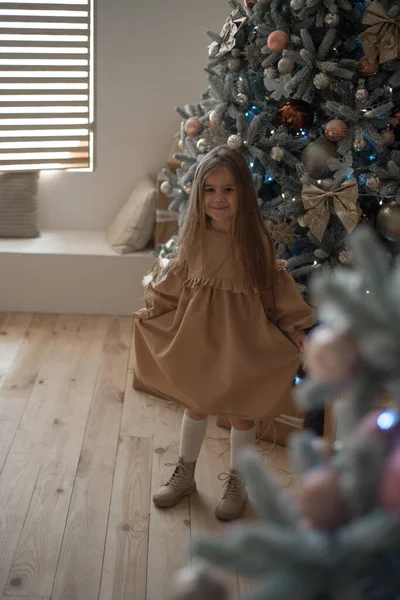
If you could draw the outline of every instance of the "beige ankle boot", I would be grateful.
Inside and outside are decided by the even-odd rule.
[[[189,463],[185,463],[183,459],[179,458],[178,462],[167,466],[175,466],[175,470],[167,483],[162,486],[156,493],[153,498],[153,501],[156,506],[162,508],[169,508],[174,506],[179,503],[181,499],[196,492],[196,484],[194,478],[194,474],[196,462]]]
[[[222,474],[218,477],[221,481],[225,481],[224,485],[225,489],[223,497],[216,509],[215,514],[218,519],[224,521],[232,521],[240,518],[243,514],[247,504],[247,494],[244,486],[236,470],[232,470],[227,474]]]

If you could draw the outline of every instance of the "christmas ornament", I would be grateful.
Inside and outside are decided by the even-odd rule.
[[[352,264],[352,253],[350,249],[345,249],[340,252],[338,257],[340,264],[345,265],[343,266],[348,266]]]
[[[298,10],[302,10],[306,5],[306,0],[291,0],[291,1],[290,5],[292,9],[296,11]]]
[[[325,130],[326,136],[330,141],[335,142],[343,140],[347,134],[347,124],[343,121],[338,119],[334,119],[327,123]]]
[[[203,125],[198,117],[190,117],[185,123],[185,132],[191,137],[196,137],[201,134],[204,129]]]
[[[369,98],[369,93],[364,87],[357,89],[355,96],[357,101],[362,102],[366,102]]]
[[[400,242],[400,205],[396,202],[392,202],[381,208],[377,217],[377,228],[380,234],[386,239],[393,242]]]
[[[200,138],[197,143],[197,148],[201,154],[206,152],[208,148],[208,144],[206,139],[202,138]]]
[[[268,36],[267,43],[269,49],[273,52],[281,53],[288,48],[289,44],[289,39],[286,33],[282,31],[278,30],[273,32]]]
[[[353,144],[353,149],[356,151],[362,151],[366,149],[368,145],[368,143],[367,139],[363,136],[357,136],[354,140],[352,146]]]
[[[239,105],[243,107],[247,105],[248,103],[248,97],[243,93],[239,93],[236,97],[236,101]]]
[[[400,17],[390,18],[385,9],[378,0],[374,0],[368,7],[364,15],[363,24],[369,27],[359,35],[365,55],[371,63],[379,60],[380,64],[396,59],[400,58]]]
[[[265,58],[261,50],[261,47],[256,44],[249,44],[245,49],[245,56],[251,67],[255,70],[259,67]]]
[[[332,170],[328,166],[327,162],[329,158],[338,158],[336,147],[332,143],[321,138],[307,145],[302,154],[302,163],[312,179],[318,180],[326,178],[332,174]]]
[[[324,178],[326,179],[318,180],[318,185],[325,191],[329,191],[334,188],[333,187],[335,183],[335,180],[332,178]]]
[[[319,73],[315,75],[313,82],[315,87],[319,90],[323,90],[328,88],[330,84],[330,79],[328,75],[324,73]]]
[[[311,376],[317,381],[327,384],[343,384],[350,380],[357,372],[360,365],[360,355],[356,343],[348,333],[330,329],[324,326],[320,326],[311,333],[309,339],[307,354],[308,359],[307,366]]]
[[[251,9],[254,7],[257,2],[257,0],[244,0],[244,6],[245,4],[246,8]]]
[[[395,142],[396,138],[394,131],[390,129],[388,129],[381,133],[381,136],[385,144],[385,145],[389,146],[393,144]]]
[[[287,102],[278,110],[277,117],[280,124],[288,128],[289,132],[293,135],[298,135],[303,132],[306,133],[312,125],[314,117],[314,112],[312,107],[307,103],[301,100],[291,100]]]
[[[330,191],[325,191],[315,185],[303,184],[302,195],[303,205],[307,212],[306,216],[307,224],[312,234],[320,241],[322,240],[331,217],[331,208],[349,234],[353,231],[360,219],[362,212],[357,204],[358,196],[358,184],[356,180],[347,181],[338,188]]]
[[[290,58],[284,57],[278,62],[278,71],[282,74],[290,74],[294,69],[295,65],[293,61]]]
[[[319,530],[332,531],[344,524],[349,519],[349,511],[345,503],[339,482],[338,476],[334,469],[327,466],[317,468],[313,469],[306,474],[300,482],[296,496],[298,508],[301,515],[311,527]]]
[[[336,13],[327,13],[325,17],[325,24],[329,27],[336,27],[339,25],[340,19],[339,15]]]
[[[264,70],[264,77],[268,79],[276,79],[277,76],[278,78],[278,70],[274,67],[269,67]]]
[[[217,125],[220,121],[219,115],[218,114],[216,110],[212,110],[209,115],[209,120],[212,125]]]
[[[306,215],[302,215],[298,217],[298,222],[299,226],[303,228],[307,228],[307,224]]]
[[[370,190],[375,192],[379,190],[381,183],[378,177],[374,175],[370,176],[366,179],[366,184],[367,186]]]
[[[169,196],[172,192],[172,186],[169,181],[165,181],[161,183],[160,189],[161,191],[164,195]]]
[[[378,63],[373,61],[371,62],[367,59],[369,58],[364,57],[359,61],[357,69],[359,73],[363,75],[365,77],[369,77],[374,76],[378,73],[379,67]]]
[[[210,57],[210,51],[214,58],[219,58],[231,52],[236,46],[242,33],[242,29],[247,21],[247,17],[243,15],[239,8],[235,8],[226,20],[224,25],[220,34],[221,41],[220,43],[212,42],[208,49]]]
[[[270,221],[268,224],[268,229],[272,239],[275,244],[281,244],[286,246],[289,248],[292,246],[295,238],[295,229],[293,224],[284,222],[274,223]]]
[[[244,62],[239,58],[232,58],[228,63],[229,70],[233,73],[238,73],[242,70],[244,66]]]
[[[227,142],[229,147],[233,149],[239,150],[243,147],[244,143],[244,140],[242,136],[238,134],[232,134],[234,135],[230,135]]]
[[[277,79],[270,79],[266,77],[264,79],[264,85],[266,89],[271,93],[265,97],[268,99],[272,98],[274,100],[279,101],[283,95],[283,97],[287,98],[290,96],[290,92],[286,88],[287,83],[291,80],[291,75],[282,75]]]
[[[277,147],[273,147],[270,154],[272,159],[278,162],[282,161],[285,155],[285,151],[282,147],[276,146]]]
[[[392,116],[396,118],[398,120],[398,124],[393,125],[392,124],[391,129],[393,132],[395,137],[395,141],[399,142],[400,140],[400,106],[395,106],[392,111]]]

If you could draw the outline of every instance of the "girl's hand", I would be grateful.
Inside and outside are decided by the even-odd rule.
[[[147,311],[146,309],[140,309],[139,311],[133,312],[132,311],[132,315],[134,318],[142,320],[144,318]]]

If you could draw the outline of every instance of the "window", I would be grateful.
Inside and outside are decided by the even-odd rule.
[[[0,171],[19,171],[51,169],[93,170],[93,116],[94,111],[93,92],[93,6],[94,0],[22,0],[12,1],[0,0]]]

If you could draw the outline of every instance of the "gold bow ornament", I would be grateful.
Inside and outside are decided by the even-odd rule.
[[[362,213],[361,208],[357,205],[358,193],[358,185],[357,180],[353,179],[346,182],[336,189],[331,191],[325,191],[315,185],[309,184],[303,184],[302,195],[303,204],[307,212],[305,216],[305,221],[311,232],[320,242],[323,238],[330,219],[331,206],[348,233],[352,232],[358,223]]]
[[[378,0],[374,0],[367,10],[364,16],[363,24],[369,26],[360,36],[364,52],[368,60],[371,64],[376,63],[379,56],[379,62],[384,63],[400,57],[400,18],[390,18],[386,11]]]

